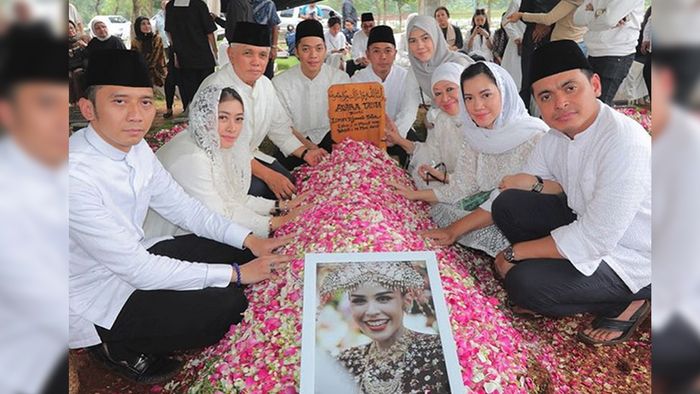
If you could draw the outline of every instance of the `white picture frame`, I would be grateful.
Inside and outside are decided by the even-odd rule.
[[[342,316],[341,309],[347,316],[348,305],[357,301],[350,301],[351,296],[348,291],[331,299],[335,302],[322,302],[320,295],[322,282],[319,277],[341,269],[347,263],[369,264],[375,267],[390,262],[404,262],[421,274],[424,279],[424,292],[434,308],[428,313],[404,312],[402,322],[404,327],[414,332],[438,335],[450,393],[465,393],[459,362],[437,264],[437,260],[434,252],[420,252],[342,253],[311,253],[305,255],[300,384],[300,392],[305,394],[318,393],[340,394],[364,393],[357,384],[351,372],[343,362],[336,358],[342,351],[350,349],[359,349],[363,346],[371,346],[372,339],[365,335],[358,322]],[[360,334],[352,334],[349,327],[346,335],[354,340],[340,339],[341,345],[334,345],[343,329],[336,329],[332,335],[326,333],[323,328],[332,326],[336,321],[338,325],[346,324]],[[337,377],[330,378],[333,383],[331,392],[317,386],[323,386],[322,378],[328,380],[329,374],[338,372]],[[317,369],[322,370],[317,381]],[[335,308],[335,313],[326,312]],[[351,343],[346,348],[342,343]],[[419,304],[411,302],[411,306]],[[422,329],[421,320],[425,325]],[[345,301],[346,307],[341,306]]]

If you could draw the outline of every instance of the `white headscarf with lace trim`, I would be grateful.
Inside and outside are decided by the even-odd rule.
[[[197,146],[204,150],[212,163],[212,177],[215,189],[224,202],[231,201],[240,201],[246,197],[251,181],[251,155],[248,147],[251,134],[245,129],[241,130],[238,138],[230,149],[221,149],[218,128],[218,107],[223,88],[219,86],[209,86],[198,92],[190,105],[189,125],[188,129]]]
[[[495,77],[497,86],[500,92],[502,103],[501,112],[497,118],[492,129],[481,128],[474,122],[466,110],[462,129],[464,136],[471,147],[478,152],[489,154],[500,154],[513,149],[531,139],[538,134],[547,132],[550,128],[542,120],[529,115],[520,96],[514,80],[506,70],[497,64],[488,62],[481,62],[486,65]]]

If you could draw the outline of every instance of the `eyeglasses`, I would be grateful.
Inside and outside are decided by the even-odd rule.
[[[425,181],[429,186],[431,178],[437,181],[442,183],[446,183],[446,172],[447,174],[446,163],[442,162],[438,164],[433,166],[433,168],[441,172],[442,175],[442,179],[438,178],[431,173],[430,172],[426,172],[427,177],[429,178]]]

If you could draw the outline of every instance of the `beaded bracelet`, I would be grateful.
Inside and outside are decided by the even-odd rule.
[[[233,263],[232,265],[236,272],[237,278],[236,283],[237,287],[241,287],[241,276],[240,267],[237,263]]]

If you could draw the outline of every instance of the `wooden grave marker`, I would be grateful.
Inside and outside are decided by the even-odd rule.
[[[369,141],[381,149],[386,150],[386,143],[383,139],[385,134],[385,100],[383,86],[375,81],[370,83],[357,83],[339,84],[331,86],[328,91],[329,115],[331,130],[331,136],[334,142],[338,143],[347,138],[359,141]]]

